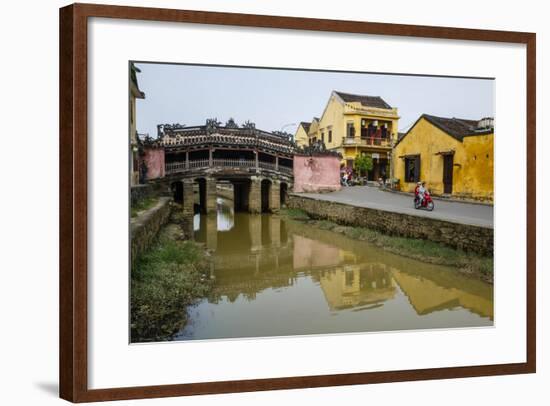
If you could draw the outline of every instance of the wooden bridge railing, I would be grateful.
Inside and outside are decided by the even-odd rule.
[[[192,169],[210,168],[209,159],[201,159],[197,160],[191,160],[187,162],[176,162],[166,163],[165,168],[166,174],[171,174],[183,172]],[[246,168],[256,168],[256,160],[229,159],[225,158],[223,159],[212,159],[212,167],[237,168],[241,169]],[[291,167],[288,167],[269,162],[258,161],[258,165],[260,168],[275,171],[279,171],[288,174],[292,174],[293,171]]]
[[[292,175],[293,173],[293,169],[292,167],[288,167],[281,165],[279,165],[278,170],[281,172],[286,173]]]
[[[215,167],[219,166],[223,167],[244,168],[251,168],[255,167],[255,161],[253,160],[230,159],[229,159],[213,159],[213,166]]]

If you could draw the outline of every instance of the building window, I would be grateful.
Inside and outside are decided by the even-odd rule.
[[[354,123],[352,122],[348,122],[347,125],[346,132],[346,136],[349,138],[354,138],[355,136],[355,132]]]
[[[328,130],[328,143],[332,143],[332,130]]]
[[[354,272],[351,270],[346,270],[345,273],[345,285],[348,286],[353,286],[354,281],[355,277]]]
[[[324,132],[321,132],[321,140],[324,145],[325,142],[325,137]]]
[[[405,182],[416,182],[420,181],[420,157],[418,154],[417,156],[405,157]]]

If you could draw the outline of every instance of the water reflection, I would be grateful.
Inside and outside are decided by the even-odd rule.
[[[380,249],[335,233],[296,222],[286,222],[276,215],[254,215],[233,212],[230,201],[218,199],[218,216],[195,216],[195,238],[213,250],[213,270],[215,285],[211,295],[189,310],[190,322],[174,339],[193,339],[334,333],[407,329],[482,326],[493,325],[493,286],[457,274],[456,270],[441,266],[427,264],[388,253]]]

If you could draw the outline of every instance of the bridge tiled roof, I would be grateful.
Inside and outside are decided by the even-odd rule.
[[[198,126],[194,127],[183,127],[172,130],[165,130],[158,142],[168,150],[172,148],[218,145],[227,146],[236,146],[246,148],[259,148],[287,154],[293,154],[295,150],[295,145],[286,138],[279,135],[253,128],[231,128],[225,127],[207,128],[207,126]]]

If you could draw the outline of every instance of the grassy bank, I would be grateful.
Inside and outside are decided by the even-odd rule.
[[[179,239],[179,227],[174,224],[169,224],[159,234],[158,241],[144,254],[139,257],[135,263],[131,276],[131,342],[142,342],[166,340],[185,326],[187,320],[186,307],[193,304],[199,299],[207,295],[211,288],[210,269],[208,259],[202,247],[192,241],[184,241]]]
[[[330,221],[311,219],[305,211],[297,209],[286,209],[281,212],[291,220],[304,222],[322,229],[340,233],[352,239],[363,241],[393,253],[406,257],[434,264],[456,267],[458,271],[477,277],[489,283],[493,283],[493,258],[459,250],[431,241],[387,235],[377,231],[361,227],[343,226]]]

